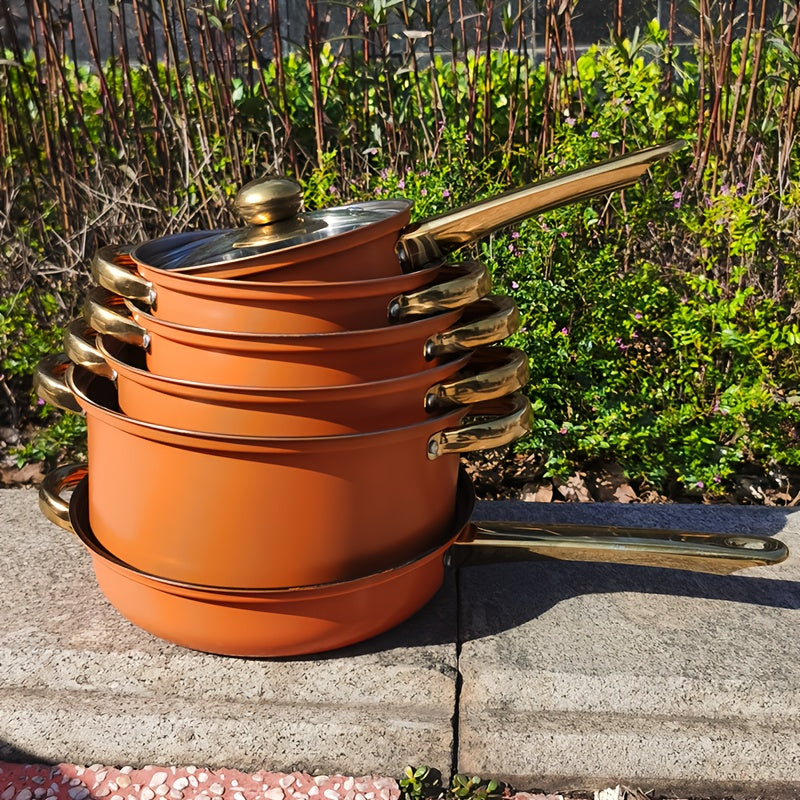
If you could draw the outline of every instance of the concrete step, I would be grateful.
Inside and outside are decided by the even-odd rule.
[[[105,601],[94,580],[90,558],[78,541],[41,517],[34,489],[0,490],[0,528],[4,549],[0,571],[0,760],[16,762],[130,765],[191,764],[250,771],[399,776],[408,763],[510,780],[518,790],[592,790],[621,783],[662,792],[783,798],[800,796],[800,613],[800,512],[769,508],[686,505],[479,503],[474,518],[620,525],[776,535],[795,550],[786,563],[721,577],[649,567],[546,562],[466,567],[451,571],[435,598],[411,620],[370,641],[326,655],[281,659],[238,659],[189,651],[159,640],[128,623]]]

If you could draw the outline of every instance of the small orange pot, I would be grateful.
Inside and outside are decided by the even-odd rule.
[[[356,643],[394,627],[425,605],[441,585],[446,563],[476,563],[547,558],[647,565],[725,574],[747,567],[776,564],[786,559],[789,550],[778,540],[764,537],[649,530],[509,523],[469,522],[473,504],[472,487],[463,473],[459,477],[452,523],[428,550],[421,551],[408,561],[356,579],[324,585],[294,587],[281,590],[248,590],[192,585],[136,570],[103,547],[94,535],[89,518],[89,502],[85,467],[80,465],[57,469],[43,480],[39,501],[46,516],[58,525],[74,531],[90,552],[100,590],[120,613],[142,629],[181,646],[213,653],[254,657],[282,657],[321,652]],[[75,486],[68,504],[60,498],[60,491]]]
[[[253,386],[292,387],[320,386],[382,380],[421,371],[451,354],[462,354],[471,348],[500,341],[515,331],[519,323],[519,311],[509,297],[484,298],[466,307],[391,326],[368,330],[310,334],[244,334],[180,326],[158,319],[100,287],[96,287],[86,296],[85,317],[93,329],[145,348],[147,369],[165,377],[193,381],[203,379],[216,384]]]
[[[370,433],[321,437],[233,437],[143,423],[119,413],[113,385],[96,375],[68,367],[65,381],[87,417],[89,463],[93,464],[90,485],[90,517],[93,530],[103,546],[134,567],[177,580],[220,586],[290,586],[348,579],[403,560],[424,548],[451,524],[460,452],[496,447],[518,438],[529,429],[529,402],[519,394],[437,415],[422,423]],[[472,412],[484,420],[468,426],[461,421]]]
[[[105,247],[98,251],[92,261],[91,272],[98,284],[118,295],[136,301],[154,317],[179,325],[199,327],[221,331],[252,333],[316,333],[377,328],[423,315],[460,307],[481,298],[489,292],[491,283],[486,267],[474,262],[445,266],[435,265],[406,274],[377,279],[342,282],[268,282],[228,280],[158,271],[135,263],[128,253],[129,248]],[[202,234],[191,233],[168,237],[191,241]]]
[[[120,409],[128,416],[145,422],[170,426],[179,422],[182,427],[197,431],[245,436],[318,436],[375,431],[422,422],[435,412],[502,396],[522,388],[528,378],[527,359],[522,351],[499,346],[484,347],[423,371],[387,380],[327,387],[273,388],[227,386],[166,378],[144,369],[144,354],[140,348],[122,343],[110,336],[99,337],[79,319],[67,326],[64,343],[66,353],[73,363],[115,381]]]

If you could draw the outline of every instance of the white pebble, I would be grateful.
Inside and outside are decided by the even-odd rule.
[[[308,795],[304,793],[300,792],[296,792],[291,796],[297,800],[308,800]]]
[[[149,783],[150,787],[156,787],[161,785],[165,783],[167,779],[167,773],[163,771],[159,771],[154,773],[151,778]]]
[[[148,786],[142,788],[140,795],[141,800],[154,800],[155,796],[153,789]]]
[[[121,767],[120,771],[123,773],[127,774],[133,771],[133,767],[129,765],[124,765],[126,766]]]
[[[156,796],[163,797],[169,792],[169,788],[166,784],[162,784],[155,787],[154,791]]]
[[[73,800],[85,800],[90,794],[90,790],[85,786],[74,786],[68,790],[69,797]],[[17,796],[17,800],[29,800],[29,798],[22,798],[21,793]]]
[[[205,782],[207,781],[209,777],[207,773],[203,772],[199,773],[198,778],[200,782]]]
[[[7,787],[0,795],[0,800],[10,800],[13,798],[16,791],[16,787],[12,784]]]
[[[318,787],[319,786],[323,784],[328,782],[329,778],[329,776],[324,775],[320,775],[313,778]]]
[[[343,787],[345,791],[349,791],[353,789],[355,784],[355,779],[352,777],[347,777],[344,782]]]
[[[126,788],[131,785],[131,780],[128,774],[122,773],[116,777],[116,783],[119,788]]]
[[[221,796],[224,792],[224,787],[221,783],[215,782],[208,788],[212,795]]]
[[[36,775],[31,778],[32,782],[38,785],[42,785],[44,784],[46,779],[42,776],[38,775]]]
[[[197,788],[199,784],[199,782],[197,778],[193,774],[189,776],[188,781],[189,786],[193,788]]]
[[[111,793],[111,789],[107,786],[105,787],[99,788],[93,791],[93,797],[101,797],[99,798],[107,797]]]
[[[324,797],[328,800],[341,800],[341,796],[338,792],[331,789],[324,790]]]
[[[189,786],[189,779],[185,777],[178,777],[173,783],[173,788],[179,791],[183,790]]]
[[[236,792],[234,795],[234,800],[246,800],[245,796],[244,794],[240,792]]]
[[[39,787],[34,790],[33,795],[37,800],[41,800],[46,794],[46,789],[42,787]]]
[[[265,800],[284,800],[285,795],[283,790],[279,787],[273,787],[264,793]]]
[[[309,796],[314,796],[318,794],[319,794],[319,787],[316,785],[312,785],[309,790],[308,792]]]
[[[277,781],[281,787],[285,789],[292,785],[295,781],[294,776],[290,775],[285,775]]]
[[[77,777],[69,780],[69,785],[75,787],[73,786],[77,786],[82,785],[82,781],[78,778]]]
[[[169,790],[169,794],[168,795],[171,800],[183,800],[183,790],[173,788]]]

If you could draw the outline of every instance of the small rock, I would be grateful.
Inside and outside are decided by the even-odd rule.
[[[578,502],[585,503],[594,502],[583,480],[583,473],[577,473],[571,476],[565,481],[559,478],[554,478],[553,482],[557,490],[567,502]]]
[[[534,483],[525,483],[520,493],[520,500],[527,502],[531,502],[548,503],[552,502],[553,496],[553,487],[551,483],[542,484]]]

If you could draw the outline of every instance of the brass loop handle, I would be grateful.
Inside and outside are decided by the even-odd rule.
[[[426,410],[431,411],[443,406],[460,404],[465,405],[495,399],[507,395],[524,387],[529,377],[529,368],[527,355],[519,349],[501,346],[482,346],[475,350],[467,366],[458,372],[454,379],[434,385],[426,392],[425,403]]]
[[[529,399],[517,391],[508,396],[478,404],[470,410],[470,417],[488,417],[474,423],[438,432],[429,438],[427,448],[428,458],[432,460],[442,455],[497,448],[510,443],[520,438],[531,430],[531,411]],[[503,416],[496,416],[499,412]]]
[[[519,311],[512,298],[505,296],[494,295],[482,299],[466,307],[464,314],[457,324],[446,330],[432,336],[426,341],[424,351],[425,357],[429,359],[449,353],[460,353],[478,346],[498,342],[508,337],[518,329],[520,321]]]
[[[136,345],[145,349],[149,346],[150,337],[146,330],[135,322],[122,298],[102,287],[95,287],[86,294],[84,306],[84,314],[89,326],[99,333],[108,334],[124,342]]]
[[[106,361],[103,355],[97,348],[94,343],[97,333],[83,317],[74,320],[66,327],[63,341],[65,353],[72,363],[80,366],[92,372],[110,380],[115,381],[117,377],[117,373]]]
[[[439,279],[434,284],[415,291],[399,295],[391,300],[388,307],[388,316],[390,321],[399,322],[411,317],[434,313],[464,306],[476,301],[487,295],[491,289],[491,278],[486,267],[478,262],[466,261],[461,263],[443,267],[439,273]]]
[[[63,410],[80,414],[84,413],[66,382],[66,371],[72,364],[64,353],[50,354],[40,361],[33,376],[33,387],[37,395],[47,403]]]
[[[95,254],[90,265],[90,272],[97,283],[107,289],[123,297],[142,302],[151,307],[156,300],[156,293],[152,283],[141,277],[136,271],[136,263],[130,256],[133,246],[118,246],[110,245],[100,248]]]
[[[69,501],[63,497],[64,493],[74,488],[88,473],[88,465],[84,463],[77,463],[58,467],[47,474],[40,485],[39,492],[39,508],[47,519],[60,527],[73,533],[75,532],[69,517]]]

